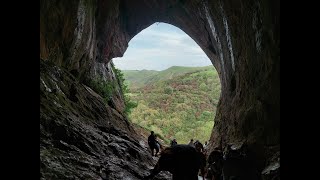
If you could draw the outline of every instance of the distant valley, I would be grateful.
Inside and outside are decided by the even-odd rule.
[[[129,116],[130,121],[138,126],[140,126],[148,131],[152,130],[168,143],[171,138],[176,138],[179,143],[183,144],[188,143],[191,138],[203,142],[209,140],[212,128],[214,124],[214,118],[217,106],[220,96],[221,87],[219,77],[213,66],[197,67],[186,67],[174,66],[163,71],[143,70],[122,70],[126,83],[131,91],[127,94],[131,100],[138,103],[138,107],[134,108]]]

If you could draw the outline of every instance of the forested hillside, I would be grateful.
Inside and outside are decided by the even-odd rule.
[[[150,71],[146,70],[138,71],[130,71],[122,70],[125,80],[130,90],[129,94],[131,101],[138,102],[138,106],[130,113],[129,118],[132,122],[149,130],[151,130],[163,137],[169,139],[176,138],[179,143],[188,143],[191,138],[203,142],[209,140],[212,128],[214,124],[214,119],[216,108],[220,95],[220,81],[217,73],[213,66],[199,67],[179,67],[175,66],[163,71]]]

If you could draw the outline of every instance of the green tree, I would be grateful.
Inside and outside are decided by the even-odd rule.
[[[166,94],[172,94],[173,90],[173,88],[169,86],[167,87],[165,87],[164,92]]]

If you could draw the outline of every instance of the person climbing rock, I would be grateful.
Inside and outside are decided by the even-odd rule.
[[[151,130],[151,133],[148,138],[148,144],[151,151],[151,155],[154,156],[154,150],[156,150],[156,156],[159,151],[159,149],[157,145],[156,137],[153,130],[152,132]]]
[[[151,171],[150,175],[144,177],[144,180],[149,180],[156,176],[159,172],[164,171],[169,171],[173,176],[173,180],[198,180],[198,173],[200,168],[203,179],[204,179],[204,168],[206,164],[206,160],[204,155],[196,150],[196,149],[188,145],[178,144],[171,147],[168,147],[161,152],[161,155],[155,167]]]

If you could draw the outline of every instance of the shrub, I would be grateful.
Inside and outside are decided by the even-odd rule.
[[[112,95],[114,90],[112,82],[105,81],[101,78],[98,78],[94,79],[90,79],[87,84],[90,87],[98,94],[104,99],[105,103],[107,103],[110,99]]]
[[[166,94],[172,94],[173,90],[173,88],[169,86],[167,87],[165,87],[164,92]]]
[[[128,94],[130,91],[127,84],[125,84],[125,81],[123,73],[113,65],[113,62],[111,65],[117,79],[118,79],[118,83],[121,91],[124,96],[124,100],[125,106],[124,113],[127,115],[131,113],[132,109],[137,107],[138,103],[136,102],[131,101],[130,96]]]

